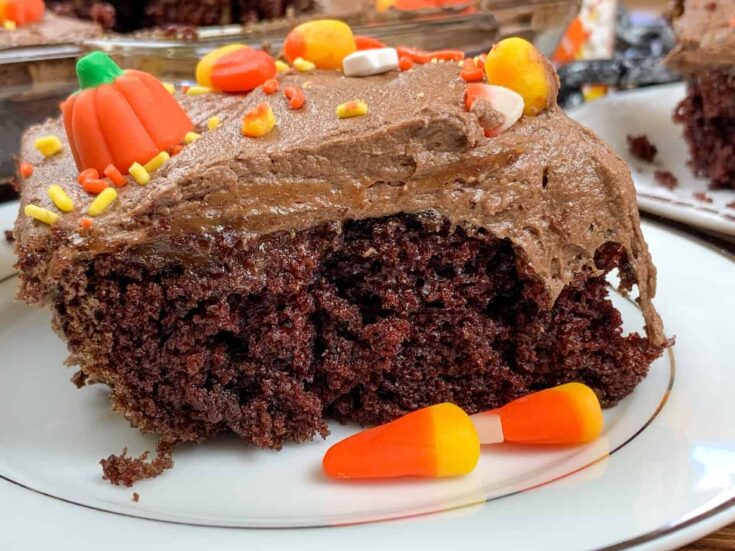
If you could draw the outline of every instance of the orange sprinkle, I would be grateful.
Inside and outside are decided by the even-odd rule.
[[[466,82],[471,82],[482,81],[484,77],[484,71],[480,68],[476,68],[472,69],[463,69],[460,73],[460,77]]]
[[[462,63],[462,69],[465,70],[471,70],[476,68],[476,66],[475,62],[473,58],[465,58]]]
[[[448,61],[459,61],[464,59],[465,55],[463,51],[459,50],[453,50],[448,49],[444,50],[439,50],[430,52],[431,57],[441,60]]]
[[[384,43],[377,39],[373,37],[369,36],[358,36],[360,35],[354,37],[355,42],[357,50],[362,50],[384,48],[386,47]]]
[[[118,187],[122,187],[126,185],[127,181],[119,170],[113,165],[109,164],[104,170],[104,174],[114,185]]]
[[[33,173],[33,169],[34,171],[33,165],[27,162],[21,162],[19,166],[19,171],[21,175],[23,178],[27,178],[31,176]]]
[[[268,79],[262,84],[264,93],[269,95],[277,92],[279,88],[279,84],[278,80],[274,79]]]
[[[257,106],[243,117],[243,124],[241,130],[242,134],[247,137],[258,138],[267,134],[276,126],[276,120],[272,110],[269,104],[265,102]]]
[[[305,97],[303,92],[300,88],[296,87],[288,87],[284,89],[284,95],[288,98],[289,102],[289,108],[294,110],[299,109],[304,105],[305,101]]]
[[[182,93],[186,94],[191,87],[190,85],[182,85],[181,89]]]
[[[88,178],[82,182],[82,185],[87,192],[96,195],[100,193],[105,189],[109,187],[108,181],[102,179]]]
[[[179,144],[172,146],[169,151],[169,152],[172,157],[178,155],[184,149],[184,145],[180,144]]]
[[[416,63],[423,64],[430,63],[434,59],[444,61],[455,61],[455,62],[463,60],[465,56],[461,50],[445,50],[427,51],[416,48],[402,46],[396,47],[399,58],[405,56],[410,58]]]
[[[405,71],[409,70],[413,67],[414,63],[412,58],[407,56],[401,56],[399,59],[399,68],[401,71]]]
[[[93,223],[92,219],[86,217],[82,217],[80,221],[80,227],[85,230],[90,228],[94,224]]]
[[[79,173],[78,178],[78,182],[83,184],[86,179],[95,179],[99,178],[99,173],[96,169],[92,168],[88,168]]]

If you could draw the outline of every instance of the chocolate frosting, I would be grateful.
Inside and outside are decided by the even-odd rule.
[[[280,86],[301,85],[307,101],[301,110],[289,110],[282,92],[267,97],[260,89],[245,97],[210,95],[181,98],[196,125],[204,126],[208,117],[218,114],[224,121],[220,129],[202,132],[202,137],[164,165],[146,187],[131,183],[119,190],[119,200],[109,211],[95,219],[92,230],[79,231],[79,218],[92,200],[76,182],[77,171],[67,146],[62,154],[45,160],[31,147],[36,137],[53,132],[66,141],[59,120],[29,130],[23,141],[23,158],[36,166],[33,176],[22,184],[22,206],[31,202],[55,210],[45,192],[50,183],[59,183],[73,199],[77,207],[51,228],[21,215],[15,225],[19,257],[33,258],[37,280],[42,281],[65,262],[102,252],[140,246],[149,255],[179,254],[194,262],[190,251],[173,251],[170,244],[177,234],[192,232],[205,234],[225,225],[241,228],[245,240],[254,240],[273,232],[298,230],[328,221],[385,216],[401,212],[433,211],[470,230],[482,228],[512,242],[547,288],[550,304],[575,276],[585,270],[597,274],[593,256],[600,246],[610,241],[624,246],[637,284],[648,335],[656,345],[665,341],[661,322],[651,302],[655,292],[655,271],[640,229],[634,188],[626,164],[591,132],[572,121],[555,105],[537,117],[525,117],[497,138],[485,138],[477,114],[465,111],[463,100],[464,86],[455,64],[441,63],[365,78],[349,78],[336,71],[286,75]],[[263,101],[271,103],[278,126],[262,139],[245,138],[240,134],[241,116]],[[363,98],[370,108],[367,116],[339,120],[334,111],[339,103]]]
[[[685,73],[694,71],[700,68],[731,68],[735,63],[735,26],[731,25],[735,17],[735,0],[676,0],[671,11],[672,25],[678,42],[666,59],[668,65]]]
[[[44,16],[39,22],[19,27],[13,30],[5,30],[0,28],[0,49],[27,46],[74,43],[78,42],[82,39],[102,36],[102,28],[96,23],[56,15],[47,11]]]

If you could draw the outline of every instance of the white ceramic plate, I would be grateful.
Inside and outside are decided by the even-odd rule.
[[[0,285],[0,549],[114,549],[175,547],[180,550],[245,548],[316,549],[350,546],[354,550],[384,548],[459,549],[484,547],[526,549],[587,549],[639,543],[643,548],[665,548],[693,540],[735,519],[735,400],[735,374],[729,349],[734,301],[735,262],[689,238],[648,223],[644,228],[659,268],[660,291],[657,303],[670,333],[679,339],[672,353],[657,361],[645,381],[617,407],[606,412],[605,436],[590,446],[562,448],[487,447],[475,472],[461,479],[336,484],[320,476],[320,457],[328,445],[354,429],[335,425],[329,441],[288,447],[279,453],[257,450],[230,438],[176,451],[176,468],[155,479],[135,485],[141,501],[131,502],[133,489],[113,487],[101,480],[98,459],[127,446],[136,454],[154,445],[109,410],[103,388],[76,389],[67,381],[73,372],[62,367],[64,347],[49,328],[47,313],[12,302],[16,281],[12,276]],[[637,309],[628,300],[617,299],[629,330],[641,325]],[[10,226],[17,206],[0,206],[0,229]]]
[[[707,180],[695,178],[687,164],[689,154],[682,136],[682,126],[674,124],[672,120],[673,110],[685,94],[684,84],[674,84],[616,93],[569,111],[570,116],[594,131],[628,162],[637,188],[639,207],[643,210],[708,230],[735,236],[735,207],[726,206],[735,203],[735,190],[709,190]],[[659,149],[653,163],[647,163],[631,155],[628,149],[626,135],[645,135]],[[678,186],[672,191],[656,183],[654,176],[656,170],[670,171],[678,180]],[[704,192],[713,202],[709,203],[695,197],[695,193]]]

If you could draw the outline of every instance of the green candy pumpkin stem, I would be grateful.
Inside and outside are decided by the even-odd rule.
[[[99,51],[95,51],[83,57],[77,62],[76,69],[80,87],[82,90],[99,86],[103,84],[111,83],[119,76],[123,74],[123,70],[107,55]]]

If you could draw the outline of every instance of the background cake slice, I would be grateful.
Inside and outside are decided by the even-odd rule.
[[[78,171],[59,120],[29,130],[23,142],[23,158],[36,167],[22,187],[22,204],[55,209],[47,191],[52,182],[61,185],[76,207],[50,226],[21,214],[16,227],[21,300],[50,307],[56,329],[69,345],[69,364],[80,366],[75,382],[108,384],[113,407],[143,431],[157,433],[167,442],[200,441],[230,431],[260,446],[278,448],[287,440],[300,441],[327,434],[326,418],[377,424],[424,405],[452,401],[470,412],[495,407],[531,391],[569,381],[585,381],[609,407],[633,390],[667,342],[653,304],[656,274],[640,230],[633,185],[625,164],[590,132],[570,120],[554,103],[536,116],[525,116],[501,135],[485,138],[481,112],[465,108],[465,84],[455,63],[429,63],[407,71],[351,79],[334,70],[280,76],[280,89],[295,85],[306,95],[303,108],[292,110],[281,92],[266,96],[261,87],[245,97],[211,94],[180,98],[201,137],[163,164],[144,187],[132,181],[117,190],[117,200],[89,224],[79,224],[93,198],[77,182]],[[622,334],[620,315],[609,301],[605,273],[618,267],[624,291],[636,284],[648,336]],[[272,109],[277,126],[261,138],[243,137],[241,117],[266,101]],[[56,134],[64,144],[63,152],[44,159],[34,147],[35,139]],[[370,108],[365,116],[342,119],[335,115],[336,106],[359,98]],[[223,124],[209,131],[207,122],[215,115]]]
[[[672,23],[678,43],[667,58],[667,64],[682,72],[687,80],[687,96],[677,107],[673,119],[684,126],[684,136],[688,144],[691,157],[690,164],[695,174],[709,178],[712,188],[735,188],[735,0],[680,0],[675,2],[671,11]]]

